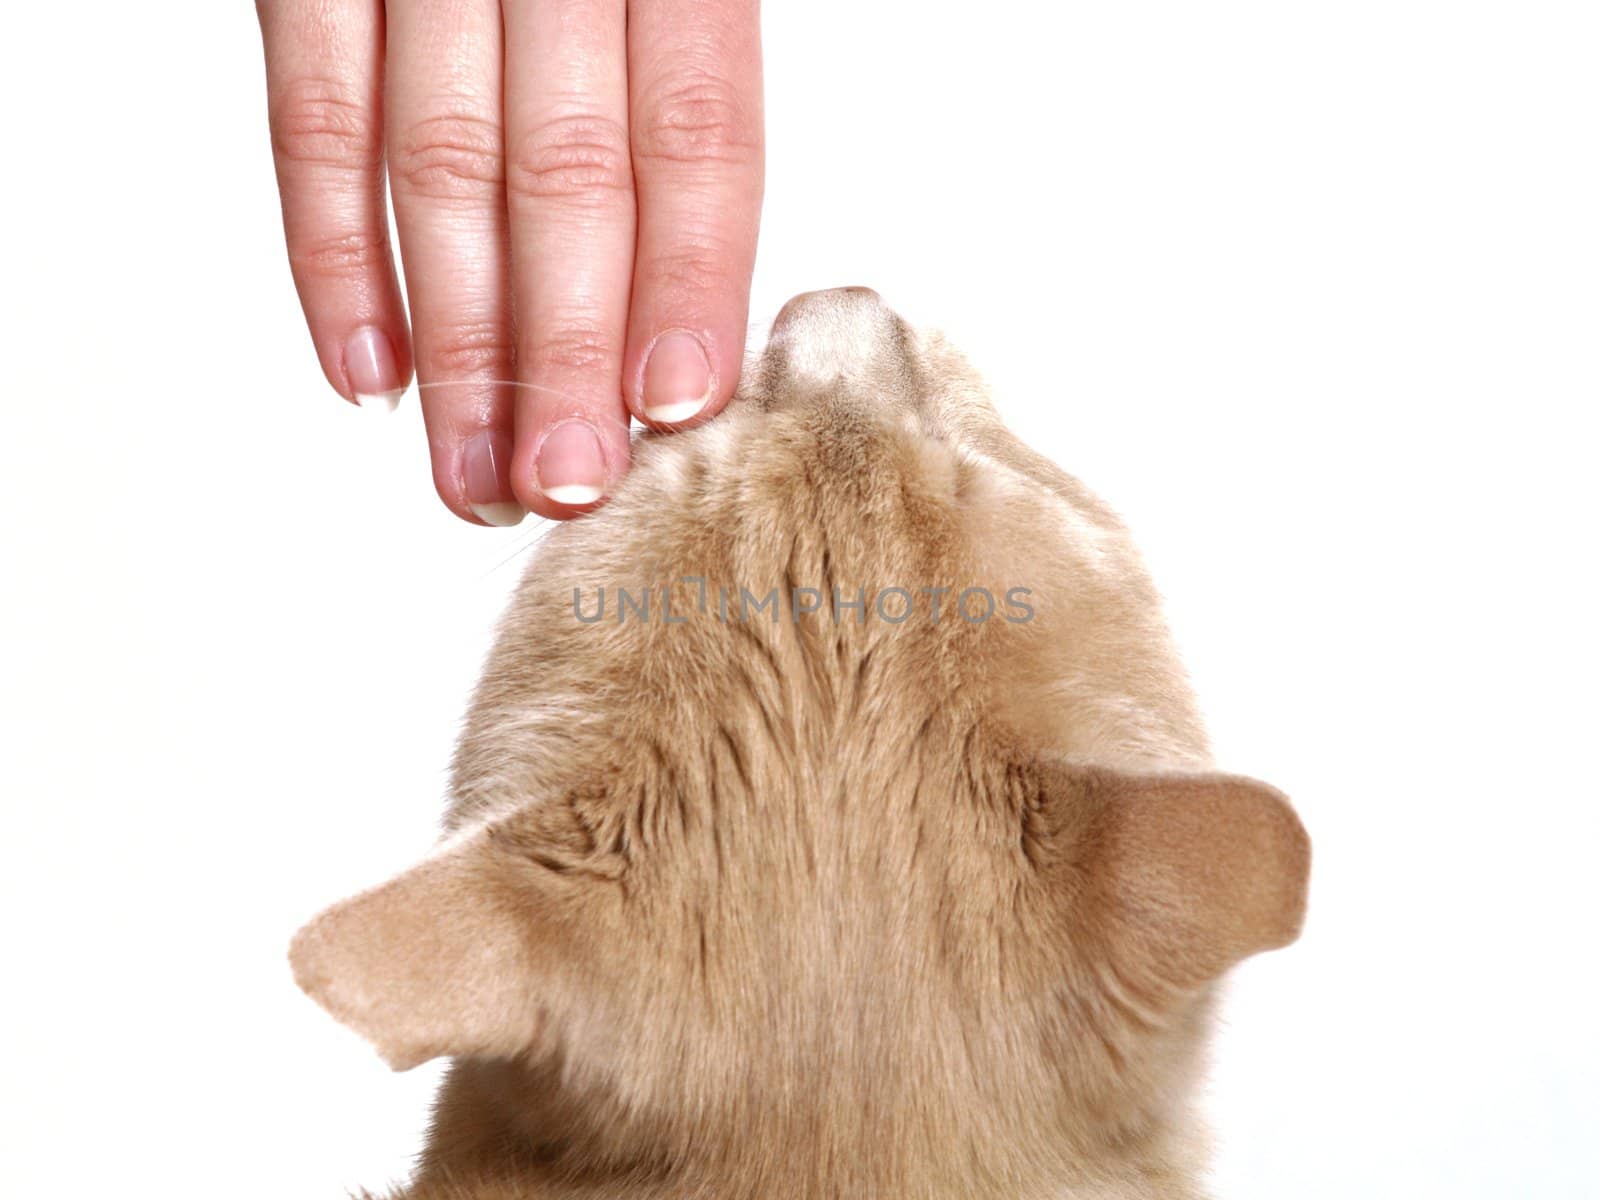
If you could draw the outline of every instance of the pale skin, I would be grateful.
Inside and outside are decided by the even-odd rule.
[[[416,375],[436,490],[450,511],[476,525],[514,524],[528,511],[560,520],[601,505],[629,466],[629,417],[657,430],[685,429],[715,416],[733,394],[742,360],[763,177],[761,74],[757,0],[259,0],[273,144],[292,271],[323,371],[340,396],[367,407],[390,408]],[[411,311],[401,296],[384,202],[388,186]]]

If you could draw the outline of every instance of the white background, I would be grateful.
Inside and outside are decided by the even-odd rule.
[[[1226,767],[1270,779],[1295,796],[1317,846],[1312,911],[1302,943],[1238,972],[1208,1099],[1220,1137],[1216,1190],[1227,1198],[1589,1197],[1599,1055],[1595,1025],[1596,436],[1600,378],[1600,32],[1592,4],[1379,2],[994,5],[805,0],[767,13],[770,179],[754,316],[813,286],[870,283],[915,320],[946,326],[988,372],[1014,425],[1126,513],[1166,594]],[[282,952],[301,919],[428,849],[455,727],[499,608],[535,529],[492,532],[459,524],[432,497],[414,397],[387,420],[348,408],[321,383],[282,259],[253,12],[243,3],[176,4],[12,5],[0,49],[5,419],[0,428],[0,773],[5,1053],[0,1069],[1,1193],[14,1196],[324,1197],[401,1176],[420,1130],[433,1071],[397,1076],[293,990]]]

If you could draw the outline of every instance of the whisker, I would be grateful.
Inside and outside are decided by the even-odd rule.
[[[575,410],[584,411],[589,407],[585,401],[571,393],[561,389],[519,380],[495,379],[462,379],[458,380],[433,380],[414,384],[419,391],[435,390],[449,388],[487,388],[500,387],[520,389],[541,393],[569,402]],[[609,422],[613,428],[626,433],[631,430],[631,414],[624,408],[624,416],[620,419],[610,414],[589,414],[589,419]]]
[[[449,387],[492,386],[500,386],[526,389],[546,392],[567,399],[578,399],[570,394],[558,389],[526,381],[491,378],[471,378],[451,380],[434,380],[426,382],[420,382],[415,385],[418,389]]]
[[[535,527],[526,538],[507,555],[481,573],[479,579],[486,579],[502,570],[514,560],[524,556],[539,539],[542,534],[542,529]]]

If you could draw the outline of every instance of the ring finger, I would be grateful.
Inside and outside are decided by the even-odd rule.
[[[513,524],[523,516],[509,483],[514,413],[508,387],[514,363],[502,124],[502,49],[500,8],[497,0],[390,0],[388,47],[390,85],[386,105],[391,185],[413,320],[417,370],[436,486],[443,501],[460,516],[487,524]]]

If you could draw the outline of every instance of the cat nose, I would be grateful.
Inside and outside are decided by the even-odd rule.
[[[786,370],[792,374],[821,381],[869,375],[875,367],[896,364],[903,353],[904,326],[896,313],[885,304],[877,292],[867,287],[851,286],[803,293],[786,302],[774,321],[768,346],[781,352]]]
[[[862,286],[847,286],[800,293],[786,302],[775,319],[772,329],[773,336],[780,336],[796,326],[815,322],[820,318],[836,325],[855,319],[869,318],[874,309],[883,309],[882,299],[875,290]]]

